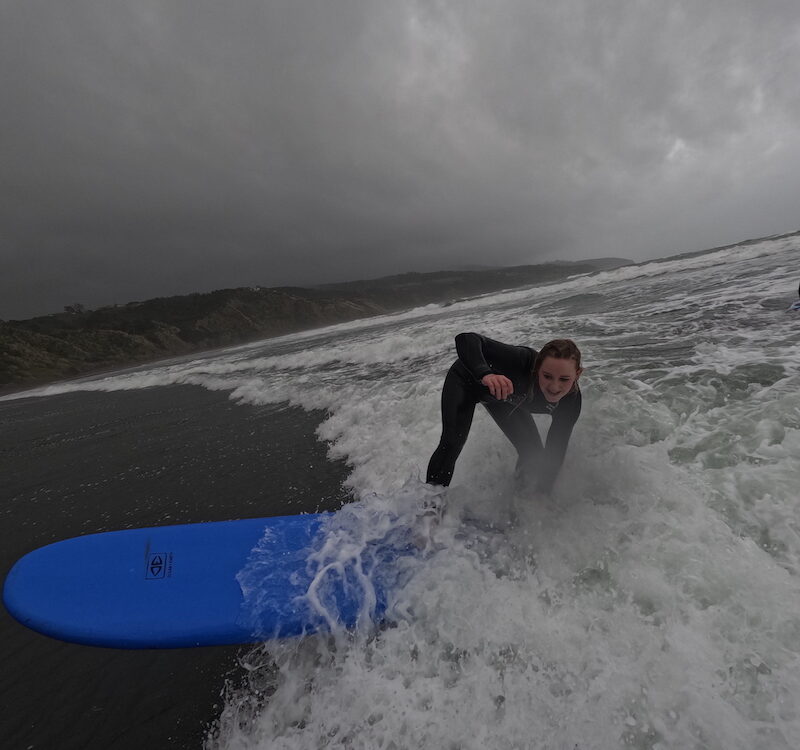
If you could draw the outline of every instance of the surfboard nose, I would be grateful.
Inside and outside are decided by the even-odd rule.
[[[3,602],[10,614],[22,624],[52,638],[89,645],[129,648],[152,648],[201,645],[205,643],[245,642],[250,635],[244,626],[236,626],[229,613],[237,615],[244,599],[235,576],[263,531],[263,523],[247,524],[247,545],[229,546],[230,535],[210,524],[128,530],[88,535],[60,541],[34,550],[18,560],[8,574],[3,589]],[[229,614],[220,619],[220,610]]]
[[[301,516],[274,517],[114,531],[71,538],[41,547],[20,558],[8,574],[3,589],[3,601],[10,614],[25,626],[52,638],[88,645],[122,648],[166,648],[247,643],[313,632],[332,623],[308,602],[314,577],[307,565],[313,542],[329,514],[310,514]],[[358,623],[364,608],[364,591],[346,574],[323,581],[322,595],[337,624],[348,628]],[[385,598],[381,591],[372,592],[380,604],[371,611],[382,614]]]

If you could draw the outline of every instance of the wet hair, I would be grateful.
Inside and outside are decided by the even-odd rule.
[[[555,339],[545,344],[539,352],[535,360],[533,368],[533,372],[538,375],[539,370],[544,359],[549,356],[559,359],[573,359],[576,364],[576,370],[581,368],[581,352],[575,343],[570,339]]]
[[[532,372],[531,393],[535,383],[538,382],[538,373],[545,358],[550,357],[558,359],[572,359],[575,363],[576,371],[581,368],[581,353],[575,342],[570,339],[555,339],[545,344],[538,353],[535,359]],[[577,380],[571,389],[571,393],[579,390]]]

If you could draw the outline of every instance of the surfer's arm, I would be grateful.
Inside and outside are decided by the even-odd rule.
[[[488,363],[484,354],[483,347],[483,337],[478,334],[470,332],[459,333],[455,338],[456,351],[459,359],[466,367],[469,372],[477,381],[481,381],[484,376],[493,373],[492,367]]]
[[[538,489],[546,493],[551,491],[563,463],[573,428],[580,414],[581,408],[581,395],[579,391],[574,395],[574,401],[570,409],[560,414],[556,413],[547,435],[540,475],[537,483]]]
[[[472,376],[480,383],[486,375],[493,374],[501,375],[511,378],[518,377],[529,368],[532,350],[524,347],[505,344],[473,332],[459,333],[455,338],[456,349],[459,359],[466,367]]]

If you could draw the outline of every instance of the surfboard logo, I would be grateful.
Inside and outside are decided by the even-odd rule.
[[[146,568],[146,579],[161,579],[171,577],[172,571],[173,554],[171,553],[152,553],[148,556]]]

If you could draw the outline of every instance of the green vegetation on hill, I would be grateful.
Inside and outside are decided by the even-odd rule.
[[[630,263],[620,259],[602,259],[588,261],[453,272],[412,273],[372,280],[323,285],[315,288],[240,288],[156,299],[87,311],[80,305],[69,306],[61,313],[20,321],[0,321],[0,390],[12,390],[116,367],[265,338],[436,302],[446,302],[474,295],[550,281],[567,276],[612,268]]]

